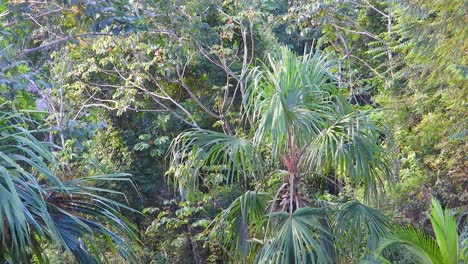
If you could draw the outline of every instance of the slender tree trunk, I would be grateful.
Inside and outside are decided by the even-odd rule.
[[[189,225],[188,230],[188,237],[190,241],[192,250],[192,252],[194,259],[194,263],[197,264],[203,264],[205,263],[204,258],[203,249],[199,246],[197,242],[194,238],[192,234],[192,230]]]
[[[392,6],[391,1],[389,1],[388,6],[387,26],[387,45],[386,43],[387,48],[387,52],[389,64],[389,67],[392,80],[394,79],[393,64],[393,56],[392,52],[390,48],[390,43],[392,39],[391,33],[392,35]]]

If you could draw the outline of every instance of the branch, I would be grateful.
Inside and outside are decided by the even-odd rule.
[[[91,32],[86,32],[88,33],[83,33],[65,37],[53,41],[44,45],[29,49],[25,49],[22,53],[17,56],[18,57],[26,55],[52,46],[57,45],[63,42],[69,41],[73,39],[81,37],[94,36],[120,36],[125,35],[134,34],[134,32],[130,32],[119,35],[116,35],[111,33]],[[172,36],[176,36],[173,32],[164,30],[152,30],[154,31],[149,31],[146,33],[155,34],[162,34]]]
[[[211,62],[217,66],[225,71],[227,75],[228,75],[237,81],[240,82],[240,78],[229,68],[226,66],[215,61],[209,56],[207,52],[203,50],[203,48],[199,45],[198,44],[199,50],[205,58],[206,58]],[[240,85],[243,85],[241,82]]]
[[[83,108],[94,107],[101,107],[105,108],[109,110],[116,110],[120,108],[118,107],[112,107],[102,103],[90,103],[92,104],[87,104],[82,106]],[[125,108],[127,108],[126,106]]]
[[[387,18],[390,16],[386,14],[385,13],[378,9],[367,0],[365,0],[365,1],[369,7],[377,12],[383,16]]]
[[[83,104],[76,114],[72,120],[76,120],[79,115],[83,109],[84,109],[86,104],[87,104],[87,102],[91,100],[97,92],[95,92],[95,93],[85,100]]]
[[[81,33],[83,34],[78,34],[62,38],[51,42],[44,45],[29,49],[26,49],[20,54],[17,57],[23,56],[52,46],[60,44],[60,43],[68,41],[79,37],[92,36],[111,36],[114,34],[108,33]]]
[[[0,18],[1,18],[8,15],[10,12],[11,11],[7,10],[1,13],[0,14]],[[4,26],[6,26],[5,24]]]
[[[192,118],[192,123],[189,122],[184,118],[178,114],[177,113],[177,112],[171,109],[162,103],[158,100],[154,99],[156,98],[151,97],[153,100],[154,101],[169,112],[177,118],[188,125],[196,128],[200,128],[199,127],[195,120],[190,116],[191,120]]]
[[[182,75],[178,69],[177,70],[177,75],[178,73],[180,83],[182,86],[189,94],[196,103],[207,113],[211,116],[218,119],[222,119],[222,117],[214,113],[201,103],[197,96],[195,96],[191,90],[185,83],[183,79],[185,79],[184,78],[183,74],[185,70],[185,66],[182,73]]]
[[[359,31],[345,28],[337,25],[338,24],[332,23],[330,24],[336,28],[334,29],[339,29],[353,33],[354,33],[367,36],[378,41],[382,42],[383,41],[376,36],[372,34],[367,31],[363,30],[364,31]]]
[[[107,84],[100,84],[89,82],[83,80],[77,79],[87,85],[94,86],[102,87],[119,88],[126,87],[128,88],[133,87],[138,89],[149,95],[152,100],[165,110],[155,109],[142,109],[134,108],[128,105],[124,108],[138,112],[168,112],[188,125],[192,127],[200,128],[199,127],[192,115],[184,108],[179,104],[172,99],[159,85],[153,77],[147,72],[145,72],[149,77],[154,84],[162,91],[165,96],[160,95],[149,90],[137,84],[125,76],[113,65],[114,71],[104,71],[102,72],[108,75],[113,76],[129,83],[132,86],[126,85],[122,86]],[[109,100],[96,98],[93,94],[87,99],[82,107],[83,108],[94,106],[97,107],[103,107],[110,110],[115,110],[119,107],[111,107],[103,103],[108,102],[116,104],[117,102],[114,100]],[[187,119],[178,114],[176,111],[170,108],[160,101],[162,100],[168,100],[173,103],[179,108],[186,113],[192,122],[187,121]],[[101,103],[86,104],[91,98]]]
[[[173,114],[182,120],[186,123],[194,127],[199,128],[199,127],[195,119],[190,113],[188,110],[187,110],[181,105],[174,100],[161,86],[153,76],[152,74],[151,74],[147,71],[143,69],[146,74],[150,79],[153,84],[166,96],[165,100],[166,99],[170,101],[179,108],[191,119],[192,123],[190,123],[183,118],[179,115],[174,112]],[[154,96],[160,96],[156,94],[143,87],[137,87],[142,90],[146,92],[151,95],[153,99],[154,100],[159,104],[169,109],[169,108],[154,98],[153,97]]]
[[[350,1],[349,3],[355,4],[355,5],[366,8],[370,8],[372,9],[381,15],[385,17],[387,17],[389,16],[382,11],[377,8],[373,5],[367,0],[365,0],[364,2],[368,5],[364,5],[357,2]]]
[[[31,16],[30,14],[26,14],[28,15],[27,19],[29,19],[35,21],[40,18],[46,16],[47,16],[54,13],[60,12],[64,10],[66,10],[62,7],[57,8],[59,9],[49,11],[36,16]],[[4,27],[8,27],[16,24],[19,22],[16,20],[8,23],[6,23],[4,25]]]
[[[386,81],[385,77],[383,76],[378,72],[366,62],[360,58],[354,55],[350,54],[349,56],[356,59],[362,63],[366,66],[378,76],[384,80]]]

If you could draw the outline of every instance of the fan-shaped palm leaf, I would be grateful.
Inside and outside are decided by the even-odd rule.
[[[326,174],[333,168],[340,177],[350,177],[356,186],[364,185],[366,201],[372,198],[378,198],[378,192],[383,186],[384,180],[392,180],[392,171],[389,164],[391,164],[390,157],[386,151],[379,142],[379,138],[383,131],[374,124],[368,116],[368,112],[355,112],[344,115],[335,116],[332,122],[321,130],[308,146],[301,162],[306,171],[317,171],[322,174]]]
[[[226,183],[232,183],[235,179],[247,181],[249,178],[253,178],[257,175],[262,175],[263,161],[261,156],[250,140],[235,136],[207,130],[189,130],[181,134],[172,141],[171,148],[173,154],[171,167],[175,170],[175,175],[179,185],[185,188],[189,199],[198,185],[199,172],[202,170],[209,172],[213,167],[222,166],[221,172],[227,176]]]
[[[269,200],[271,200],[271,196],[263,193],[258,193],[251,191],[247,191],[231,203],[231,205],[220,214],[216,218],[213,222],[213,227],[211,233],[211,237],[217,238],[221,240],[226,248],[227,248],[241,259],[246,259],[251,251],[250,249],[254,247],[253,240],[258,242],[262,237],[264,233],[263,225],[267,219],[265,211]]]
[[[277,160],[291,147],[290,137],[294,137],[297,145],[302,145],[321,130],[324,121],[332,111],[334,95],[326,88],[331,86],[326,85],[329,63],[319,52],[313,53],[306,53],[302,58],[297,56],[287,48],[283,47],[278,54],[269,55],[269,64],[255,69],[251,73],[251,84],[248,90],[247,110],[254,123],[255,129],[254,141],[256,145],[269,141],[272,145],[273,158]]]
[[[319,237],[318,233],[328,233],[328,231],[322,228],[316,217],[324,214],[323,210],[305,207],[298,209],[292,213],[283,212],[273,213],[270,215],[275,227],[271,234],[273,234],[272,238],[267,238],[264,246],[256,260],[257,263],[267,263],[274,264],[289,263],[293,264],[310,263],[331,263],[329,258],[324,249]]]
[[[357,261],[359,257],[359,250],[364,242],[367,248],[366,253],[372,253],[376,250],[379,240],[386,234],[387,234],[390,227],[390,220],[377,210],[367,206],[357,201],[350,201],[340,206],[340,207],[334,217],[335,234],[337,238],[345,244],[348,252],[349,250]]]
[[[131,228],[118,212],[118,208],[129,208],[119,203],[96,194],[98,192],[117,193],[112,191],[84,185],[88,181],[106,181],[110,180],[129,181],[128,175],[120,174],[85,178],[63,183],[58,179],[48,165],[55,162],[48,148],[49,144],[38,141],[29,130],[23,127],[28,122],[22,115],[14,113],[4,103],[0,108],[0,112],[0,260],[12,263],[28,262],[34,253],[38,260],[43,260],[42,252],[43,241],[48,241],[72,252],[80,263],[90,263],[99,262],[99,256],[92,254],[87,246],[99,236],[103,236],[106,240],[111,249],[116,249],[125,260],[130,261],[134,259],[132,247],[118,235],[112,232],[110,228],[103,225],[105,223],[118,229],[130,239],[136,239]],[[40,184],[38,180],[39,175],[42,179]]]

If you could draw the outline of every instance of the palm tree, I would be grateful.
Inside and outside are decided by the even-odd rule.
[[[468,246],[466,238],[467,227],[465,227],[462,234],[459,239],[457,224],[456,220],[452,213],[447,209],[443,210],[438,200],[432,198],[432,203],[430,215],[430,220],[434,233],[434,238],[425,233],[412,227],[403,228],[396,226],[385,238],[381,240],[377,253],[380,254],[385,250],[393,246],[397,245],[407,250],[410,254],[415,263],[434,264],[449,264],[468,263]]]
[[[86,177],[65,182],[61,181],[50,167],[57,163],[49,149],[50,144],[38,141],[33,134],[42,131],[26,129],[29,121],[22,115],[13,111],[6,102],[0,106],[0,262],[17,263],[29,263],[34,259],[41,264],[48,261],[42,253],[47,244],[52,244],[71,252],[80,263],[100,263],[100,254],[104,251],[95,247],[98,240],[107,245],[112,252],[117,252],[127,261],[132,261],[136,258],[130,242],[137,241],[132,228],[119,213],[119,208],[132,209],[122,204],[99,195],[97,193],[123,194],[110,190],[99,188],[89,183],[108,181],[119,181],[126,182],[130,181],[128,175],[120,174]],[[115,229],[119,229],[119,234],[115,233]]]
[[[204,176],[215,169],[225,174],[225,184],[241,181],[247,187],[252,180],[268,178],[272,175],[282,175],[282,183],[268,204],[265,200],[265,194],[248,192],[238,199],[212,223],[215,230],[226,230],[221,238],[226,248],[246,262],[271,263],[325,263],[336,262],[338,257],[345,254],[336,251],[336,246],[341,239],[353,237],[352,232],[368,231],[369,236],[359,236],[365,241],[374,245],[381,231],[387,227],[386,218],[374,210],[354,200],[343,205],[320,202],[307,196],[304,190],[312,187],[304,185],[304,179],[312,177],[347,183],[355,189],[363,189],[366,202],[377,199],[385,181],[391,178],[390,161],[379,139],[383,132],[372,121],[368,115],[372,112],[355,110],[343,96],[343,91],[335,85],[330,73],[331,63],[319,52],[307,53],[300,58],[286,48],[281,48],[279,52],[268,55],[268,63],[252,70],[247,97],[243,102],[251,133],[244,137],[199,129],[187,131],[175,138],[172,144],[173,161],[171,169],[180,188],[190,200]],[[340,239],[335,238],[334,231],[340,232]],[[349,221],[344,226],[336,221]]]

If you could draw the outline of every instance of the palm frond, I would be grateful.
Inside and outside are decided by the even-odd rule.
[[[216,218],[213,222],[210,234],[211,237],[221,241],[225,247],[229,249],[231,253],[243,259],[247,258],[254,247],[252,243],[252,239],[258,240],[264,235],[263,224],[267,221],[266,212],[268,203],[271,199],[270,195],[262,193],[258,193],[251,191],[247,191],[231,203],[231,205],[220,214]]]
[[[366,250],[365,254],[371,254],[376,250],[379,240],[390,230],[390,220],[375,209],[367,206],[357,201],[350,201],[342,205],[341,205],[334,217],[334,223],[336,236],[346,244],[351,250],[354,256],[358,257],[360,248],[364,242],[366,246]]]
[[[463,263],[468,263],[468,210],[466,210],[466,206],[462,206],[460,209],[462,210],[462,213],[459,213],[457,219],[457,224],[459,232],[459,242],[458,240],[460,251],[460,259],[465,262]]]
[[[316,217],[323,213],[320,209],[304,207],[298,209],[292,213],[283,212],[271,213],[272,221],[280,228],[274,229],[272,238],[267,238],[264,247],[257,257],[256,263],[269,263],[273,264],[288,263],[294,264],[307,263],[331,263],[330,259],[326,253],[320,241],[319,233],[328,232],[321,226]]]
[[[36,231],[39,235],[48,236],[60,243],[62,239],[57,234],[56,229],[50,216],[47,212],[47,207],[44,198],[45,192],[36,180],[36,176],[32,171],[41,172],[49,183],[56,185],[59,189],[64,186],[43,161],[52,160],[51,155],[43,143],[34,138],[30,132],[20,125],[26,122],[20,114],[1,110],[0,115],[0,221],[0,246],[3,251],[8,253],[13,260],[18,260],[27,255],[28,246],[35,245],[31,237],[31,231]],[[0,109],[6,108],[7,104],[1,104]],[[29,165],[31,170],[26,170],[24,165]]]
[[[75,179],[64,183],[64,189],[61,193],[59,189],[53,187],[45,188],[48,193],[46,200],[50,211],[53,215],[54,222],[60,227],[58,231],[61,237],[63,237],[67,246],[78,259],[83,258],[87,258],[90,254],[87,250],[87,245],[82,245],[77,249],[80,240],[90,241],[88,243],[95,243],[96,238],[102,237],[108,248],[112,251],[118,252],[127,262],[136,262],[135,253],[133,247],[128,241],[138,241],[136,235],[136,228],[120,213],[119,209],[124,209],[138,214],[138,211],[116,201],[97,194],[98,193],[119,195],[125,197],[123,193],[107,189],[93,187],[85,184],[101,182],[116,181],[126,182],[133,184],[130,179],[128,174],[109,174]],[[106,219],[106,225],[100,224],[101,219]],[[58,224],[64,221],[68,223],[65,225]],[[97,261],[96,256],[90,255]],[[126,241],[121,237],[125,235]],[[116,233],[112,229],[120,231]],[[74,227],[75,231],[69,230]]]
[[[251,141],[243,138],[207,130],[190,130],[181,134],[172,141],[171,150],[173,154],[171,164],[177,183],[186,189],[187,196],[189,199],[198,186],[198,179],[202,170],[207,173],[220,170],[222,174],[226,175],[225,183],[232,183],[236,180],[242,180],[246,181],[262,174],[263,166],[263,161],[261,156]]]
[[[464,260],[465,258],[460,249],[459,245],[456,221],[449,210],[443,210],[438,200],[432,199],[432,203],[430,217],[431,222],[435,235],[435,239],[421,231],[415,229],[411,227],[403,228],[399,227],[395,227],[388,236],[383,239],[377,251],[379,255],[385,249],[393,245],[399,245],[407,249],[418,263],[430,263],[437,264],[442,263],[453,264],[457,264],[459,260]]]
[[[376,252],[379,254],[385,249],[393,245],[399,245],[403,247],[413,256],[417,263],[431,264],[444,263],[440,251],[435,240],[431,237],[423,232],[415,229],[411,227],[404,228],[400,227],[395,227],[391,232],[391,234],[384,238],[382,240],[379,247]]]
[[[306,171],[317,171],[322,174],[326,174],[333,169],[341,177],[349,177],[356,186],[363,185],[365,188],[365,197],[367,202],[372,198],[378,198],[379,191],[383,186],[384,180],[392,180],[391,159],[384,147],[379,143],[379,138],[383,131],[379,128],[370,120],[368,112],[354,112],[342,116],[334,117],[335,121],[325,127],[312,141],[305,152],[301,163],[305,168]]]
[[[297,56],[287,48],[283,47],[277,54],[273,54],[268,57],[269,64],[255,69],[251,72],[248,92],[247,111],[254,123],[255,129],[254,142],[257,146],[261,142],[271,142],[274,160],[278,160],[290,144],[288,136],[293,136],[299,146],[305,144],[310,137],[317,134],[321,130],[323,122],[327,119],[332,104],[333,98],[326,83],[328,71],[330,64],[320,52],[312,53],[306,53],[303,57]]]
[[[50,144],[38,141],[32,134],[37,131],[26,129],[27,119],[19,114],[7,109],[7,111],[0,110],[0,248],[2,252],[0,256],[1,261],[5,260],[11,263],[29,262],[30,254],[34,254],[38,261],[43,260],[42,251],[44,241],[57,245],[61,248],[72,252],[80,263],[100,263],[99,254],[90,251],[85,241],[93,241],[101,237],[106,241],[109,248],[114,249],[127,261],[135,261],[136,257],[133,248],[127,241],[137,241],[133,229],[119,212],[120,208],[131,209],[124,205],[97,194],[97,192],[105,193],[120,194],[114,191],[85,185],[91,181],[130,181],[129,175],[122,174],[88,177],[63,183],[59,179],[50,168],[56,163],[48,148]],[[119,235],[115,234],[111,229],[119,229]],[[4,103],[0,109],[7,108]],[[41,183],[36,179],[41,178]],[[124,235],[127,240],[122,239]]]
[[[456,220],[451,214],[449,210],[443,210],[438,200],[432,198],[432,206],[431,210],[430,219],[435,236],[436,241],[441,253],[442,253],[445,263],[454,263],[454,264],[458,262],[459,255],[458,248],[459,250],[458,241],[458,230]]]

